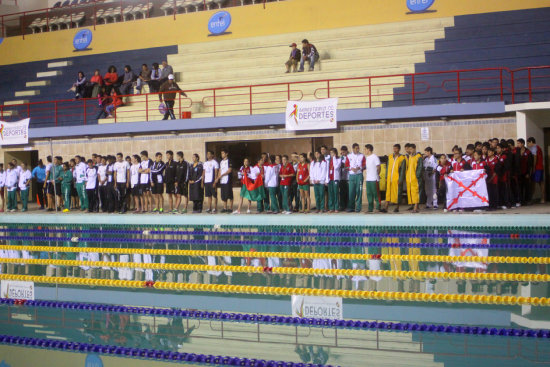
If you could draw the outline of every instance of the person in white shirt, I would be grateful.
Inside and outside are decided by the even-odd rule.
[[[89,159],[87,163],[86,176],[86,192],[88,200],[88,212],[98,212],[99,209],[97,201],[97,192],[98,172],[98,168],[94,166],[93,160]]]
[[[338,151],[335,147],[330,150],[330,157],[328,161],[327,175],[328,191],[328,209],[330,213],[338,213],[340,209],[339,198],[339,184],[341,177],[341,168],[342,160],[338,155]]]
[[[368,208],[368,213],[372,213],[374,209],[373,203],[376,203],[376,210],[379,211],[381,202],[380,201],[380,192],[379,187],[380,173],[381,163],[379,157],[373,153],[374,147],[370,144],[365,144],[366,164],[366,185]]]
[[[106,197],[107,175],[106,169],[107,171],[107,167],[106,156],[102,156],[100,162],[97,167],[98,183],[98,191],[99,207],[101,207],[102,212],[107,212]]]
[[[0,162],[0,199],[1,201],[0,212],[4,212],[5,202],[5,198],[4,200],[5,194],[5,186],[6,176],[6,172],[4,169],[4,164]]]
[[[116,188],[118,192],[116,203],[115,210],[122,214],[126,212],[127,209],[126,204],[126,200],[127,190],[129,187],[130,166],[127,161],[125,161],[122,153],[117,153],[116,156],[117,160],[114,165],[114,177],[116,184]]]
[[[327,178],[327,163],[324,158],[320,151],[315,151],[315,162],[311,162],[310,174],[310,178],[311,182],[314,186],[314,190],[317,212],[317,213],[324,212],[325,192],[325,186]]]
[[[18,181],[19,186],[22,205],[22,212],[26,212],[28,210],[29,188],[32,181],[32,175],[31,171],[27,169],[27,166],[25,162],[21,162],[21,171],[19,177],[19,183]]]
[[[46,195],[47,205],[47,211],[53,211],[55,208],[55,199],[54,201],[55,193],[55,186],[51,179],[53,175],[53,171],[52,156],[47,156],[47,162],[45,170],[46,171],[45,176],[46,179],[44,183],[44,187]]]
[[[202,178],[203,180],[205,197],[208,198],[208,208],[205,213],[210,213],[215,214],[217,209],[217,191],[216,184],[219,173],[219,169],[220,167],[218,163],[214,158],[214,153],[211,151],[207,151],[207,161],[203,165],[203,169]],[[212,206],[212,201],[214,201],[213,209]]]
[[[275,156],[269,156],[269,162],[271,163],[264,164],[264,185],[267,189],[269,195],[270,201],[269,199],[270,205],[266,209],[267,213],[279,214],[279,208],[277,196],[277,191],[279,184],[278,178],[279,166],[275,164]]]
[[[80,210],[83,211],[88,210],[89,206],[86,188],[86,171],[88,167],[85,162],[83,157],[77,155],[74,159],[75,159],[75,166],[74,170],[75,186],[79,199],[80,205]]]
[[[150,212],[152,209],[152,197],[150,181],[151,176],[150,169],[154,163],[150,160],[148,156],[148,152],[144,150],[140,153],[141,159],[140,168],[139,173],[140,173],[141,199],[141,207],[143,212]]]
[[[223,213],[232,213],[233,201],[233,182],[232,184],[233,167],[232,162],[229,158],[229,154],[227,148],[223,148],[221,151],[221,155],[222,159],[220,165],[219,175],[215,182],[220,184],[221,192],[221,199],[223,203],[223,209],[220,211]]]
[[[426,147],[424,153],[424,158],[423,165],[424,169],[423,176],[424,174],[425,191],[427,200],[426,203],[426,208],[431,208],[438,209],[438,200],[436,186],[436,177],[435,173],[438,166],[437,160],[433,154],[433,151],[431,147]]]
[[[330,152],[325,144],[320,147],[321,154],[327,164],[327,171],[328,169],[328,165],[331,157]],[[324,190],[325,190],[324,199],[325,199],[324,206],[324,210],[328,212],[328,200],[329,196],[328,191],[328,182],[327,180],[327,185],[325,185]]]
[[[135,207],[135,213],[140,213],[142,210],[140,206],[141,202],[141,195],[142,197],[140,182],[140,175],[139,171],[141,167],[141,158],[137,154],[132,156],[132,164],[130,168],[130,184],[131,194],[133,198]]]
[[[8,162],[8,168],[6,172],[6,177],[5,186],[7,189],[7,211],[14,212],[17,210],[17,198],[16,194],[18,182],[18,175],[13,162]]]
[[[347,156],[346,168],[348,168],[349,180],[349,192],[347,212],[360,212],[362,207],[362,192],[363,174],[366,164],[366,158],[360,151],[359,143],[354,143],[352,147],[353,152]]]

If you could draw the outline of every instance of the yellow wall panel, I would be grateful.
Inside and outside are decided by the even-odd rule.
[[[288,0],[284,1],[267,3],[265,7],[261,4],[234,7],[225,9],[231,13],[232,23],[228,30],[229,34],[218,36],[209,36],[207,28],[208,19],[218,10],[205,11],[177,15],[175,21],[171,15],[133,21],[96,26],[90,50],[75,52],[71,42],[78,29],[64,30],[30,35],[6,38],[0,45],[0,65],[111,52],[174,45],[297,32],[303,32],[307,38],[307,31],[422,19],[446,17],[460,15],[544,7],[550,6],[550,1],[532,0],[515,1],[509,0],[463,0],[459,1],[437,0],[428,12],[410,14],[405,0]]]

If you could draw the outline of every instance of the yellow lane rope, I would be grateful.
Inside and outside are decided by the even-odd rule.
[[[444,262],[448,263],[457,262],[479,262],[487,264],[492,263],[539,264],[550,264],[550,257],[525,257],[491,256],[484,257],[476,256],[455,256],[433,255],[380,255],[358,254],[332,253],[308,253],[286,252],[264,252],[230,251],[186,250],[148,249],[116,248],[88,247],[64,247],[0,245],[0,250],[19,250],[43,252],[66,252],[70,253],[91,252],[114,254],[142,254],[176,256],[217,256],[240,257],[268,258],[309,259],[331,259],[354,260],[367,260],[378,259],[384,261],[410,261],[433,262]]]
[[[550,282],[550,274],[489,273],[442,272],[410,271],[378,270],[301,268],[291,267],[266,267],[244,266],[187,264],[161,263],[106,262],[100,261],[62,260],[40,259],[0,258],[0,263],[63,266],[72,266],[76,267],[83,266],[98,268],[104,267],[121,268],[132,268],[177,271],[198,271],[203,272],[210,271],[252,273],[262,273],[306,275],[343,276],[364,276],[371,277],[375,276],[408,279],[449,279],[472,280],[509,281],[532,282]]]
[[[550,298],[482,295],[448,294],[397,292],[319,289],[238,285],[203,284],[133,281],[121,280],[97,279],[40,276],[0,274],[0,280],[31,281],[37,283],[112,287],[129,288],[152,288],[166,290],[200,292],[209,292],[269,295],[282,295],[286,296],[293,295],[318,296],[381,300],[435,302],[481,304],[520,305],[550,306]]]

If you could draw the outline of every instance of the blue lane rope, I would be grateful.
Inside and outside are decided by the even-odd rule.
[[[79,237],[75,242],[82,242],[97,243],[108,242],[145,244],[158,243],[184,245],[224,245],[231,246],[240,245],[263,246],[295,246],[332,247],[382,247],[386,248],[390,247],[409,248],[453,248],[470,247],[482,249],[531,249],[550,250],[550,244],[514,244],[510,243],[506,244],[462,244],[458,245],[450,243],[419,243],[401,242],[397,243],[377,242],[343,242],[321,241],[302,241],[298,242],[288,241],[235,240],[204,240],[194,239],[190,240],[176,239],[152,239],[130,238],[123,238]],[[61,242],[74,241],[70,238],[39,238],[32,236],[0,236],[0,240],[15,241],[48,242],[47,241]]]
[[[152,235],[191,235],[204,236],[208,235],[225,236],[281,236],[304,237],[352,237],[367,238],[390,237],[432,238],[468,238],[517,239],[550,239],[550,234],[530,234],[508,233],[463,233],[451,234],[446,232],[440,233],[383,233],[379,232],[373,233],[352,233],[340,232],[336,233],[322,232],[313,233],[309,232],[249,232],[239,231],[235,232],[221,231],[185,231],[163,230],[152,230],[148,232]],[[100,229],[57,229],[43,228],[39,229],[33,228],[9,228],[4,232],[41,233],[62,233],[69,234],[76,233],[99,234],[105,234],[109,235],[114,234],[143,235],[143,230],[122,230]]]
[[[57,301],[29,300],[24,302],[24,306],[42,308],[55,308],[88,311],[97,311],[115,313],[125,313],[145,315],[154,315],[168,317],[178,317],[194,319],[267,324],[278,325],[347,329],[364,330],[381,330],[403,332],[409,332],[414,331],[423,332],[453,334],[500,336],[550,339],[550,330],[542,329],[493,328],[478,326],[462,326],[454,325],[407,323],[326,319],[268,315],[231,313],[188,310],[140,307]],[[22,305],[22,301],[2,298],[0,304],[9,305]]]

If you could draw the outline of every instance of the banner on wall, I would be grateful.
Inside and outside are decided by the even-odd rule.
[[[343,307],[342,298],[338,297],[324,297],[308,296],[294,295],[291,297],[292,309],[292,317],[311,318],[336,319],[343,319]]]
[[[286,111],[286,130],[309,130],[332,129],[337,129],[337,110],[338,98],[329,98],[313,101],[288,101]]]
[[[486,174],[485,170],[468,170],[470,171],[454,172],[447,176],[445,179],[447,186],[447,194],[446,201],[448,210],[463,208],[469,208],[486,207],[489,205],[486,181],[487,174]]]
[[[9,145],[28,144],[28,128],[30,120],[29,118],[14,122],[10,122],[0,121],[0,146]]]

